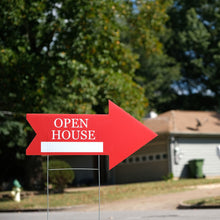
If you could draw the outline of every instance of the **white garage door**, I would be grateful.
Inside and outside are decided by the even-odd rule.
[[[218,152],[219,150],[220,143],[220,139],[216,139],[188,138],[181,138],[177,139],[175,147],[178,147],[181,157],[178,164],[174,163],[174,167],[173,171],[175,177],[186,177],[187,172],[186,168],[187,168],[188,161],[194,159],[204,159],[204,161],[203,172],[205,176],[220,176],[220,156]],[[173,155],[174,153],[174,148],[173,150]]]

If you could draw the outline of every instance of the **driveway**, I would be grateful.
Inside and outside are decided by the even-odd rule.
[[[152,196],[139,198],[116,201],[109,203],[104,203],[106,202],[101,200],[101,210],[108,211],[120,211],[133,210],[133,211],[137,210],[141,211],[150,210],[172,210],[176,209],[179,204],[183,201],[207,197],[216,196],[220,195],[220,184],[213,184],[209,185],[203,185],[195,187],[192,187],[183,192],[178,192],[166,194]],[[96,205],[91,205],[79,207],[77,208],[81,211],[93,211],[97,210],[97,208],[98,204]]]

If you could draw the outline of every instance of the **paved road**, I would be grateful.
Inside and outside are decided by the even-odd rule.
[[[220,209],[204,210],[178,210],[144,211],[105,211],[101,212],[101,220],[142,220],[146,219],[155,220],[195,220],[220,219]],[[49,220],[98,220],[98,212],[79,212],[68,211],[64,212],[49,212]],[[47,216],[46,212],[32,212],[28,213],[0,213],[0,220],[47,220]]]

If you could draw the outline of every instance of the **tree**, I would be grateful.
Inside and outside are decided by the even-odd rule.
[[[25,119],[25,113],[107,113],[107,99],[111,100],[139,119],[143,116],[146,106],[148,102],[144,95],[144,90],[134,81],[135,71],[138,66],[137,57],[128,46],[120,41],[120,34],[122,29],[121,20],[125,14],[123,2],[105,1],[70,0],[62,1],[57,0],[11,1],[1,0],[0,5],[1,18],[0,23],[1,34],[0,39],[0,90],[1,94],[0,105],[1,114],[0,123],[1,149],[1,166],[6,165],[9,153],[12,161],[23,161],[26,147],[33,136]],[[13,162],[5,171],[3,178],[10,177],[11,167],[15,167],[14,174],[17,170]]]
[[[104,108],[107,104],[107,99],[110,98],[118,104],[123,106],[135,116],[141,118],[146,101],[142,94],[143,90],[133,81],[134,73],[137,66],[136,56],[133,55],[130,49],[120,42],[120,24],[116,17],[121,11],[121,4],[105,1],[96,1],[92,2],[86,1],[21,1],[14,4],[10,4],[6,1],[1,1],[1,13],[3,16],[1,27],[3,34],[1,38],[1,92],[4,98],[0,101],[3,109],[18,112],[66,112],[85,113],[104,112]],[[123,105],[126,100],[130,105]]]
[[[219,110],[220,99],[219,101],[220,87],[219,72],[220,64],[219,60],[220,34],[220,2],[216,0],[204,0],[200,1],[192,0],[183,0],[185,1],[175,0],[173,7],[169,10],[170,19],[167,24],[168,28],[170,28],[170,35],[165,43],[167,51],[169,56],[173,57],[180,66],[181,70],[181,79],[176,81],[173,85],[176,91],[177,96],[175,101],[173,103],[177,108],[186,109]]]
[[[171,101],[175,96],[173,89],[171,86],[175,80],[179,79],[179,66],[174,59],[166,54],[163,43],[167,33],[165,26],[166,22],[169,18],[167,14],[168,7],[171,7],[172,1],[170,0],[160,0],[150,1],[143,0],[139,1],[131,1],[127,6],[127,17],[126,15],[127,28],[125,32],[122,36],[122,40],[131,46],[134,53],[138,54],[139,58],[138,59],[140,66],[136,69],[135,74],[136,75],[135,79],[145,90],[145,94],[149,101],[148,110],[153,109],[159,112],[163,112],[165,104]]]
[[[1,0],[0,5],[0,12],[2,17],[0,21],[1,34],[0,39],[0,90],[2,97],[0,101],[0,119],[1,149],[0,155],[2,164],[7,163],[7,156],[10,150],[11,161],[23,160],[28,143],[33,138],[33,134],[25,119],[25,113],[107,113],[107,99],[111,100],[140,120],[144,116],[148,101],[147,96],[151,102],[149,107],[160,109],[170,97],[171,84],[178,76],[178,66],[170,57],[165,54],[161,38],[165,37],[165,22],[168,18],[166,10],[171,4],[170,0],[111,1],[101,0],[97,1],[79,0],[67,0],[63,1],[57,0],[39,0],[27,1],[23,0],[11,1]],[[12,131],[18,134],[11,139]]]

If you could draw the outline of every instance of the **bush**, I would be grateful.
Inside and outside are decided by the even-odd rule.
[[[167,173],[169,174],[162,177],[164,179],[162,180],[168,181],[169,180],[173,180],[174,177],[173,173]]]
[[[51,184],[54,191],[57,192],[63,192],[65,187],[69,184],[72,183],[75,177],[74,171],[72,170],[56,170],[54,171],[49,171],[49,184]],[[67,162],[60,160],[50,160],[49,164],[49,168],[51,169],[64,168],[71,168],[69,164]],[[43,170],[44,182],[46,182],[47,170],[47,162],[43,162]]]

